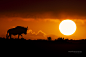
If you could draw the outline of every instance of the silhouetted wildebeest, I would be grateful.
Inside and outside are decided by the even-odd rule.
[[[8,40],[8,37],[10,37],[11,40],[11,35],[18,35],[18,39],[19,39],[19,35],[23,36],[20,34],[24,34],[22,33],[27,34],[28,27],[26,28],[19,26],[16,27],[11,29],[10,28],[7,32],[7,36],[6,34]],[[8,34],[9,32],[9,35]]]

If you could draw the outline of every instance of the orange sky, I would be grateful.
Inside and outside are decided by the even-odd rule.
[[[16,26],[22,26],[27,27],[27,26],[29,27],[28,34],[23,36],[25,39],[47,39],[47,36],[52,36],[52,39],[57,39],[55,38],[62,37],[72,39],[86,39],[85,35],[86,33],[85,34],[86,30],[85,31],[86,27],[86,0],[1,0],[0,3],[0,35],[1,37],[5,37],[7,32],[6,32],[7,30]],[[69,19],[73,20],[76,24],[77,28],[75,33],[73,35],[69,36],[62,35],[59,30],[59,25],[62,20],[66,20],[64,19]],[[16,35],[15,37],[17,37]]]
[[[85,34],[86,36],[86,20],[84,19],[70,19],[73,20],[76,24],[77,28],[75,33],[73,35],[67,36],[61,34],[59,30],[59,25],[62,20],[66,20],[64,19],[42,19],[36,18],[38,19],[30,18],[22,18],[18,17],[20,18],[17,17],[15,18],[0,18],[0,37],[6,37],[7,30],[13,28],[17,26],[22,26],[27,27],[28,25],[29,31],[28,29],[28,34],[26,35],[22,34],[25,39],[47,39],[47,36],[51,36],[53,40],[58,38],[59,37],[64,37],[66,40],[66,38],[71,39],[86,39]],[[12,36],[13,38],[17,38],[17,36]],[[21,39],[21,36],[20,37]]]

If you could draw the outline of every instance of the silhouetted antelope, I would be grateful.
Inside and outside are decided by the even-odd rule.
[[[6,34],[8,40],[8,37],[10,37],[11,40],[11,35],[18,35],[18,39],[19,39],[19,35],[23,36],[20,34],[24,34],[22,33],[27,34],[28,27],[26,28],[19,26],[16,27],[11,29],[10,28],[7,32],[7,36]],[[9,32],[9,35],[8,34]]]

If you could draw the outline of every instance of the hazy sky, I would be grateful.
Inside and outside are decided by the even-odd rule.
[[[86,3],[85,3],[86,1],[84,0],[0,0],[0,33],[1,31],[0,35],[1,37],[5,37],[7,32],[7,30],[11,28],[19,25],[20,26],[29,27],[28,34],[23,36],[24,38],[29,39],[40,39],[38,38],[44,39],[48,39],[44,36],[49,35],[51,35],[53,38],[54,39],[58,37],[62,37],[72,39],[79,39],[86,38],[85,36],[86,32]],[[69,36],[65,36],[60,33],[59,29],[59,25],[62,20],[64,20],[65,19],[70,19],[74,21],[76,23],[77,27],[76,31],[73,35]]]
[[[30,18],[59,18],[57,19],[65,18],[69,18],[76,19],[74,18],[79,19],[77,18],[81,19],[79,18],[83,19],[86,18],[86,2],[85,4],[86,1],[84,0],[1,0],[3,1],[0,0],[0,17],[5,17],[3,16],[10,17],[17,17],[28,18],[32,17]]]

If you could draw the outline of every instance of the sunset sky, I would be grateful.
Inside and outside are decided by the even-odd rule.
[[[59,37],[64,37],[66,40],[66,38],[71,39],[86,39],[85,35],[86,37],[86,1],[84,0],[0,0],[0,37],[6,37],[7,31],[8,29],[15,28],[17,26],[21,26],[25,27],[29,26],[28,27],[27,35],[22,34],[25,39],[47,39],[48,36],[51,36],[53,40],[54,39],[57,39]],[[66,36],[62,34],[61,33],[59,30],[59,25],[63,19],[64,21],[65,19],[69,19],[75,22],[77,27],[77,28],[74,34],[69,36]],[[17,38],[17,36],[12,36],[12,37],[16,38],[15,37]]]

